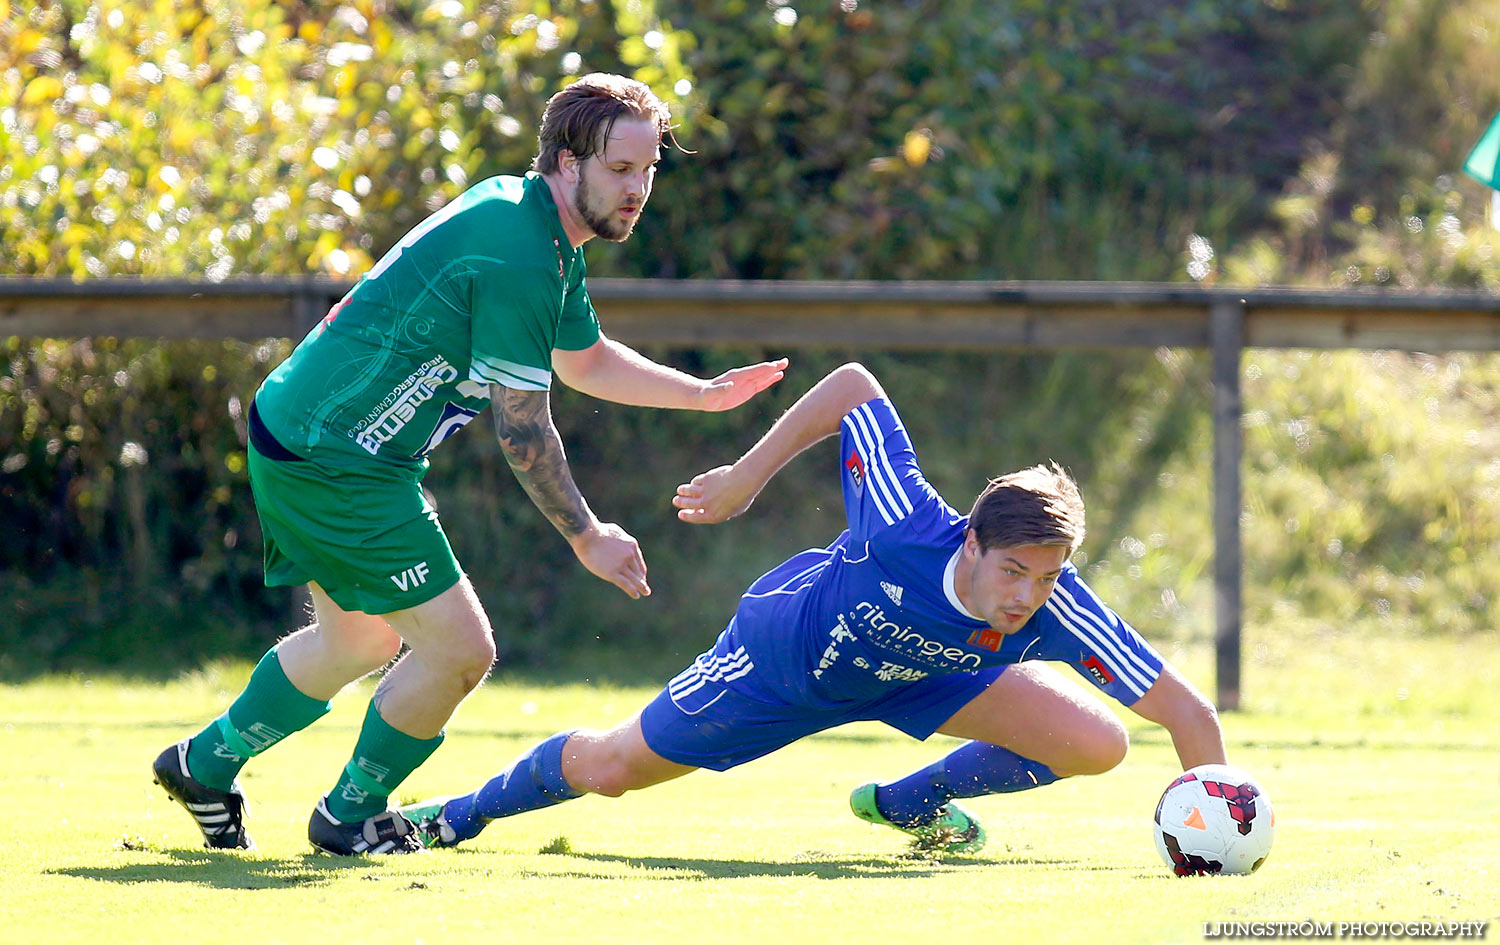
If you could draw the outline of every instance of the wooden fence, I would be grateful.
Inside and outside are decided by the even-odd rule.
[[[627,342],[703,346],[741,344],[793,347],[969,349],[1158,346],[1212,349],[1214,449],[1213,456],[1216,613],[1216,691],[1219,708],[1232,711],[1240,705],[1241,625],[1241,359],[1245,347],[1393,349],[1424,351],[1500,350],[1500,297],[1468,292],[1331,291],[1266,288],[1236,290],[1170,284],[950,282],[778,282],[622,280],[594,279],[589,290],[610,335]],[[299,337],[350,288],[346,282],[318,278],[241,280],[216,283],[111,279],[82,282],[0,278],[0,337],[137,336],[171,338],[234,338]]]

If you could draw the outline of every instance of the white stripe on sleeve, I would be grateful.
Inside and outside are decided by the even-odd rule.
[[[866,484],[872,500],[886,525],[892,525],[911,512],[911,504],[892,472],[879,430],[869,412],[868,405],[862,405],[848,414],[853,435],[866,467]]]
[[[873,412],[868,403],[857,409],[857,413],[870,430],[874,445],[875,461],[873,465],[876,473],[887,486],[901,512],[897,517],[904,518],[912,512],[914,506],[906,492],[885,448],[884,437]]]
[[[1046,606],[1059,620],[1061,624],[1103,658],[1110,670],[1138,696],[1142,696],[1154,681],[1157,671],[1132,650],[1119,641],[1099,614],[1080,604],[1066,587],[1057,585]]]
[[[870,447],[867,442],[867,435],[855,418],[855,413],[851,412],[845,419],[858,456],[865,467],[865,485],[870,501],[886,525],[891,525],[897,520],[893,511],[881,491],[877,489],[871,468],[873,464]]]

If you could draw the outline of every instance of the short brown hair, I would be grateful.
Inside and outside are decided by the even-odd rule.
[[[1031,545],[1058,546],[1065,547],[1069,556],[1079,547],[1085,535],[1085,509],[1077,484],[1061,466],[1054,462],[1027,468],[991,480],[976,500],[970,515],[968,527],[975,535],[982,553],[997,548]]]
[[[623,117],[643,120],[654,124],[659,136],[668,134],[672,128],[668,106],[644,83],[617,74],[593,73],[577,79],[550,98],[543,113],[538,138],[538,152],[533,161],[533,168],[544,175],[557,171],[559,151],[567,150],[581,160],[590,157],[604,149],[616,121]]]

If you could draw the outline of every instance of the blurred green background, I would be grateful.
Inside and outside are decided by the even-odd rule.
[[[668,149],[649,211],[629,243],[588,248],[593,275],[684,278],[1087,279],[1404,288],[1500,286],[1489,191],[1456,171],[1500,104],[1500,7],[1477,0],[1324,0],[916,2],[686,2],[432,3],[110,2],[0,3],[0,273],[75,277],[318,274],[354,278],[416,222],[479,179],[528,166],[542,103],[570,78],[595,69],[635,74],[671,101],[681,149]],[[667,502],[678,481],[732,458],[828,367],[855,357],[872,366],[902,408],[929,476],[961,508],[988,476],[1051,457],[1074,469],[1090,506],[1090,534],[1078,562],[1100,593],[1166,651],[1206,645],[1212,634],[1208,355],[1187,350],[940,353],[856,350],[648,349],[648,354],[704,376],[753,357],[790,354],[794,368],[781,389],[728,416],[623,409],[558,389],[554,408],[578,481],[596,509],[641,539],[657,595],[635,603],[586,575],[517,488],[485,425],[444,446],[428,478],[456,548],[494,619],[503,664],[537,674],[647,680],[678,666],[713,638],[746,582],[796,548],[826,543],[842,525],[830,449],[798,459],[742,520],[707,530],[677,524]],[[253,657],[292,625],[288,592],[260,587],[260,543],[244,471],[244,404],[289,342],[237,343],[0,338],[0,674],[97,669],[168,673],[213,657]],[[1500,360],[1491,355],[1256,351],[1245,357],[1245,611],[1248,654],[1269,636],[1462,635],[1494,640],[1500,583],[1497,433]]]

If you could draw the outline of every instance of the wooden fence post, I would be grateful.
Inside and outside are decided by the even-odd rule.
[[[1220,297],[1212,303],[1210,316],[1213,392],[1213,529],[1214,533],[1216,697],[1219,710],[1234,711],[1240,707],[1242,554],[1241,547],[1242,484],[1241,461],[1243,450],[1241,376],[1241,364],[1245,331],[1245,300]]]

